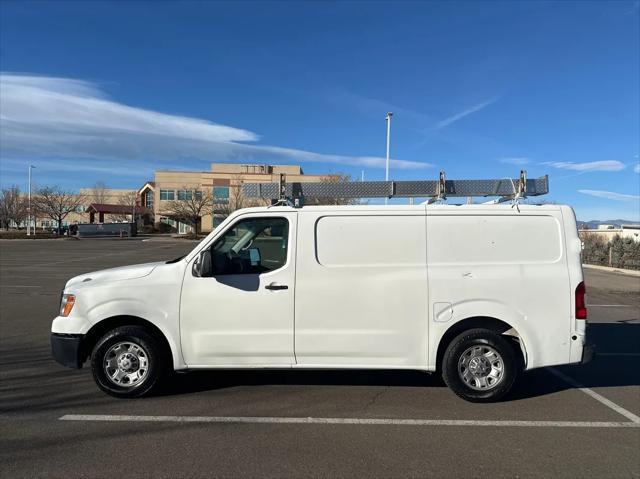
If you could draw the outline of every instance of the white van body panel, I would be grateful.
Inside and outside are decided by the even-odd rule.
[[[179,369],[187,368],[183,359],[180,344],[179,310],[181,286],[186,263],[181,261],[172,264],[156,263],[150,272],[148,264],[125,267],[129,275],[124,275],[123,269],[117,268],[87,274],[74,278],[67,283],[64,292],[75,294],[78,299],[69,317],[58,317],[53,320],[52,332],[70,334],[86,334],[96,325],[102,321],[117,317],[131,317],[140,318],[152,323],[163,333],[171,349],[174,368]]]
[[[495,318],[507,323],[516,330],[526,348],[528,368],[567,363],[569,357],[571,310],[571,295],[560,207],[545,207],[544,211],[534,208],[508,209],[479,205],[462,210],[458,207],[445,205],[427,208],[429,286],[432,302],[450,302],[453,312],[450,322],[435,322],[429,350],[433,353],[446,329],[456,322],[467,318],[480,317]],[[434,369],[436,358],[434,354],[430,354],[429,369]]]
[[[495,318],[511,327],[507,333],[519,339],[527,368],[581,362],[587,321],[575,319],[574,291],[583,278],[575,217],[569,206],[489,205],[424,205],[416,206],[347,206],[250,208],[233,213],[181,261],[108,270],[70,279],[63,292],[76,295],[76,304],[70,315],[53,319],[52,333],[87,335],[96,324],[118,316],[136,317],[150,322],[162,332],[171,348],[174,369],[271,367],[280,368],[393,368],[435,371],[442,340],[450,329],[471,318]],[[287,261],[285,267],[262,274],[252,286],[228,278],[194,277],[193,266],[198,257],[241,218],[279,216],[289,220]],[[274,283],[289,285],[285,291],[266,291],[263,286]]]

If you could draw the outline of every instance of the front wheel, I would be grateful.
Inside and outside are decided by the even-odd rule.
[[[167,353],[160,342],[145,329],[139,326],[122,326],[108,332],[99,340],[93,350],[91,357],[91,365],[94,379],[100,389],[112,396],[122,398],[132,398],[147,395],[157,389],[167,370],[168,362]]]
[[[509,392],[519,374],[519,363],[512,347],[506,339],[490,330],[482,329],[472,329],[464,332],[451,341],[444,354],[442,366],[442,375],[445,382],[454,393],[467,401],[476,402],[491,402],[499,400]]]

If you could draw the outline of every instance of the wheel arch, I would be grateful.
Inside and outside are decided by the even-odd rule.
[[[169,340],[167,336],[158,326],[147,320],[136,316],[121,315],[106,318],[94,324],[85,335],[81,344],[80,355],[81,363],[84,363],[89,357],[94,347],[100,338],[109,331],[122,326],[140,326],[144,328],[152,335],[157,338],[172,358],[171,368],[173,369],[176,362],[176,356],[177,352]]]
[[[454,338],[466,330],[479,328],[483,329],[487,329],[500,335],[507,336],[514,350],[521,361],[521,365],[524,369],[527,365],[527,354],[525,342],[520,333],[510,324],[500,319],[488,316],[475,316],[460,320],[450,326],[441,337],[438,343],[436,357],[436,370],[441,371],[444,354],[448,346]]]

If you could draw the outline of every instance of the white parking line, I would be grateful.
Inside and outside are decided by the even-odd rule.
[[[84,255],[76,258],[69,258],[64,260],[45,263],[29,264],[23,266],[23,268],[40,268],[46,266],[53,266],[61,264],[67,264],[71,262],[82,261],[87,261],[88,257]],[[99,256],[99,260],[107,257],[125,255],[130,255],[132,251],[130,250],[123,251],[119,251],[108,253],[101,253]],[[159,246],[148,247],[143,250],[139,250],[145,253],[152,251],[166,249],[166,245],[157,245]]]
[[[640,423],[632,422],[591,422],[569,421],[535,421],[465,420],[446,420],[350,418],[294,417],[253,417],[179,416],[148,416],[126,415],[72,415],[63,415],[59,420],[66,421],[122,422],[166,422],[189,423],[232,423],[265,424],[322,424],[349,425],[383,425],[406,426],[439,426],[512,427],[539,427],[604,428],[640,428]]]
[[[42,288],[42,286],[26,285],[17,285],[3,284],[5,285],[0,285],[0,287],[5,288],[33,288],[38,289]]]
[[[617,304],[616,304],[589,304],[588,307],[628,307],[635,308],[639,306],[637,305]]]
[[[627,418],[640,427],[640,417],[627,410],[601,395],[583,385],[574,379],[566,375],[560,371],[554,368],[549,368],[549,371],[556,376],[576,388],[613,410]]]

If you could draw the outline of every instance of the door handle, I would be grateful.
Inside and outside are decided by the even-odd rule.
[[[275,283],[271,283],[267,285],[266,284],[265,289],[272,290],[284,290],[288,289],[288,286],[286,285],[282,285]]]

